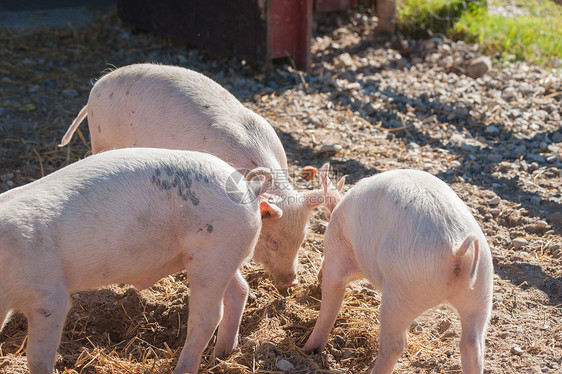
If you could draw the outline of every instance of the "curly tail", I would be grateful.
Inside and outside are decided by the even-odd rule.
[[[273,175],[267,168],[259,167],[252,170],[245,176],[248,181],[250,186],[250,188],[256,197],[268,191],[272,190],[274,184],[273,181]]]
[[[61,147],[66,146],[70,141],[74,133],[80,124],[84,119],[87,115],[88,111],[87,105],[85,105],[80,111],[63,137],[60,144],[57,146]]]
[[[479,262],[479,248],[478,239],[475,234],[470,234],[466,238],[461,245],[454,253],[455,257],[462,257],[466,254],[472,243],[474,243],[474,253],[473,258],[472,265],[469,277],[469,288],[473,289],[477,276],[477,270]]]

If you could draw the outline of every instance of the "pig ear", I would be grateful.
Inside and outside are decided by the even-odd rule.
[[[324,194],[322,190],[320,189],[310,191],[306,191],[302,193],[302,197],[304,198],[304,205],[309,209],[313,209],[318,206],[324,203]]]
[[[330,165],[329,163],[325,163],[321,168],[320,173],[320,178],[324,191],[324,193],[327,193],[327,190],[331,183],[331,182],[328,175],[329,171]]]
[[[337,185],[337,190],[340,194],[341,193],[345,184],[346,176],[345,174],[338,182]]]
[[[261,200],[259,206],[262,219],[280,219],[283,213],[281,209],[275,205],[264,200]]]

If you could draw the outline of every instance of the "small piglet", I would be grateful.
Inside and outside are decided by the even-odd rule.
[[[462,369],[465,374],[483,373],[484,359],[484,339],[491,310],[493,268],[490,250],[483,234],[469,209],[445,183],[428,173],[412,170],[394,170],[364,179],[358,183],[341,199],[342,182],[335,189],[327,176],[329,165],[325,165],[321,171],[327,209],[333,210],[325,236],[325,255],[321,271],[322,303],[319,318],[311,335],[304,348],[308,352],[318,352],[324,347],[343,300],[346,286],[349,282],[361,278],[366,278],[383,291],[380,309],[380,349],[372,374],[392,373],[394,365],[406,347],[408,328],[415,318],[423,312],[445,301],[451,302],[460,315],[462,328],[461,349]]]
[[[280,219],[264,216],[262,230],[255,251],[254,260],[263,264],[273,277],[276,286],[281,290],[297,284],[296,272],[298,250],[304,239],[307,220],[312,209],[321,204],[322,190],[300,192],[293,189],[287,177],[287,160],[281,141],[270,124],[261,116],[247,108],[227,90],[211,79],[199,73],[182,67],[153,64],[135,64],[116,69],[100,78],[91,90],[87,104],[80,112],[62,139],[61,146],[67,144],[83,119],[87,116],[93,154],[117,148],[134,147],[148,147],[191,150],[211,153],[238,169],[248,171],[258,167],[265,167],[274,173],[275,180],[271,202],[284,213]]]
[[[262,214],[277,214],[267,202],[252,198],[245,204],[237,203],[236,195],[249,195],[256,197],[266,188],[267,183],[246,183],[237,171],[215,156],[198,152],[155,149],[132,148],[106,152],[86,158],[27,185],[0,194],[0,284],[0,318],[3,322],[11,309],[23,312],[28,320],[27,358],[31,374],[52,373],[56,351],[69,307],[69,294],[74,291],[96,288],[114,283],[130,283],[140,289],[148,287],[163,277],[185,269],[191,288],[187,338],[174,373],[197,373],[202,353],[217,325],[221,320],[215,351],[220,356],[230,353],[236,344],[239,325],[249,289],[238,269],[252,254],[261,226],[260,209]],[[266,175],[266,171],[255,169],[247,177]]]

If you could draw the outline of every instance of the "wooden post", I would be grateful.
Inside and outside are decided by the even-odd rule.
[[[311,61],[311,37],[313,0],[273,0],[271,8],[272,18],[271,33],[271,58],[292,57],[296,68],[306,71],[310,71]]]
[[[395,24],[396,0],[377,0],[376,7],[376,13],[378,20],[376,31],[384,33],[394,33],[395,29]]]

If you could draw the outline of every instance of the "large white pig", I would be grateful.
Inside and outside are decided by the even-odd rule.
[[[240,174],[223,161],[214,156],[198,152],[157,149],[131,149],[106,152],[86,158],[27,185],[0,194],[0,320],[4,321],[10,310],[20,310],[28,318],[27,358],[31,374],[52,373],[56,352],[69,306],[69,294],[74,291],[95,288],[114,283],[130,283],[141,289],[149,286],[163,277],[185,269],[191,288],[187,338],[174,373],[197,372],[202,353],[220,320],[215,352],[220,356],[230,353],[236,344],[239,326],[249,287],[237,268],[251,255],[261,228],[260,211],[278,220],[280,211],[263,200],[251,199],[245,204],[239,204],[235,197],[239,195],[258,196],[266,184],[232,183],[241,179]],[[259,169],[248,176],[263,174]]]
[[[250,170],[256,167],[268,167],[275,175],[275,203],[283,213],[281,219],[275,220],[264,218],[262,232],[255,251],[254,260],[264,265],[271,274],[278,289],[296,285],[296,272],[298,250],[304,239],[306,223],[312,209],[320,204],[322,191],[311,191],[301,194],[294,190],[287,179],[287,161],[283,147],[275,132],[265,119],[245,107],[230,93],[211,79],[201,74],[181,67],[152,64],[136,64],[117,69],[99,79],[90,92],[88,103],[80,112],[61,141],[61,146],[66,145],[83,119],[87,116],[93,154],[114,148],[135,147],[151,147],[194,150],[214,154],[240,170]]]
[[[380,347],[372,374],[392,373],[394,365],[406,346],[408,328],[415,318],[426,310],[448,300],[455,308],[461,317],[462,335],[460,344],[463,374],[482,373],[484,360],[484,338],[491,311],[493,270],[490,250],[483,234],[468,208],[444,182],[425,172],[410,170],[389,171],[360,181],[342,199],[339,193],[343,184],[336,190],[327,177],[328,166],[324,165],[321,172],[327,202],[333,210],[324,240],[325,246],[321,275],[322,289],[322,302],[319,318],[304,348],[308,352],[317,352],[324,347],[343,300],[346,286],[352,280],[366,278],[383,291],[380,309]]]

